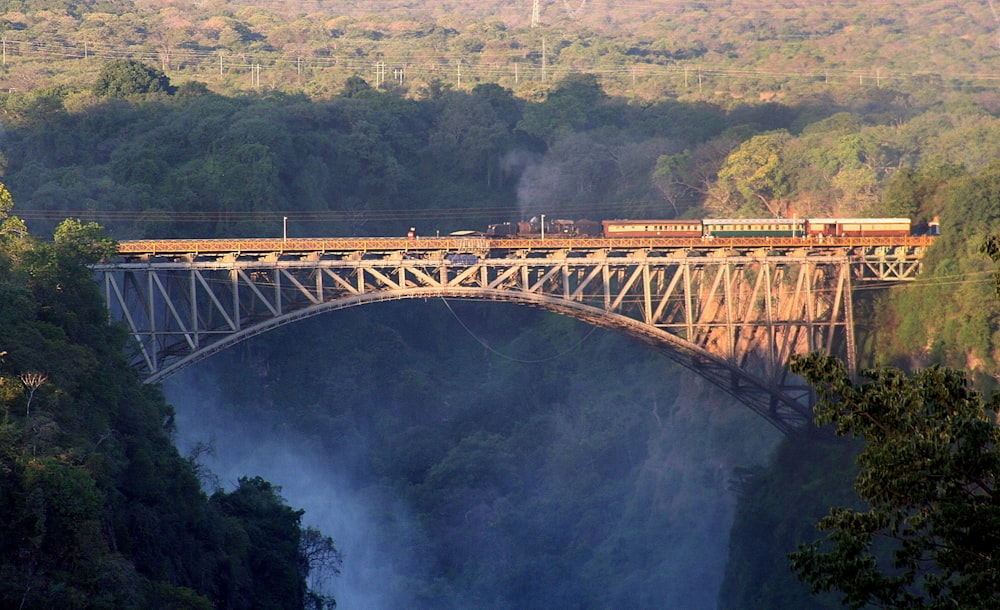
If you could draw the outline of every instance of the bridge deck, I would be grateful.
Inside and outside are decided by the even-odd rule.
[[[125,258],[164,256],[339,255],[384,252],[417,253],[438,252],[468,252],[486,256],[490,253],[520,250],[550,251],[561,250],[593,250],[708,251],[724,249],[743,251],[750,249],[796,250],[803,249],[834,252],[841,255],[873,249],[901,249],[917,252],[929,246],[935,238],[928,236],[895,236],[891,237],[776,237],[703,239],[699,238],[644,238],[560,237],[540,239],[502,239],[479,237],[437,237],[412,239],[404,237],[308,238],[241,238],[138,240],[120,241],[118,252]]]

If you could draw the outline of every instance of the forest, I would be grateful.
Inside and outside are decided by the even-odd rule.
[[[305,588],[309,570],[337,570],[340,557],[331,539],[301,524],[302,511],[288,507],[278,488],[258,477],[245,477],[231,490],[202,490],[199,464],[180,455],[174,445],[174,412],[159,389],[142,384],[124,358],[125,336],[107,323],[104,307],[87,265],[114,251],[114,241],[101,236],[99,228],[74,221],[61,222],[51,243],[23,234],[19,219],[8,216],[12,196],[3,188],[3,235],[0,239],[0,403],[2,414],[0,425],[0,598],[3,606],[27,608],[202,608],[323,607],[329,600]]]
[[[819,535],[814,525],[831,505],[851,505],[858,444],[787,439],[657,353],[621,337],[540,312],[493,305],[441,302],[383,304],[304,321],[233,348],[158,388],[145,387],[124,362],[125,336],[103,323],[100,296],[85,267],[123,238],[281,235],[310,236],[436,234],[541,214],[572,218],[691,218],[717,216],[907,216],[919,224],[940,218],[942,235],[926,255],[922,277],[908,286],[859,291],[855,299],[861,361],[913,370],[939,364],[965,371],[976,388],[991,393],[1000,374],[999,306],[981,244],[1000,229],[1000,94],[986,74],[998,51],[990,7],[931,2],[743,5],[677,2],[563,6],[543,3],[537,24],[526,6],[356,4],[348,11],[327,2],[11,2],[0,2],[4,50],[0,76],[2,202],[0,361],[4,604],[27,607],[321,607],[325,605],[432,608],[835,608],[836,596],[813,596],[789,569],[788,552]],[[313,468],[326,494],[304,509],[282,494]],[[241,467],[267,469],[295,458],[285,470],[237,472],[212,456],[234,451]]]

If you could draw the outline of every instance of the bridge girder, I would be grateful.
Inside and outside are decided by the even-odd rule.
[[[418,255],[398,252],[354,253],[343,255],[197,257],[115,261],[94,267],[102,278],[112,319],[123,321],[136,341],[135,364],[146,369],[148,382],[156,382],[225,347],[295,320],[333,310],[380,301],[414,298],[454,298],[512,302],[538,307],[629,334],[659,348],[675,360],[711,380],[786,433],[802,428],[810,417],[810,389],[788,376],[787,363],[792,354],[818,350],[845,358],[854,369],[854,329],[851,304],[852,276],[883,272],[909,274],[913,261],[880,265],[839,252],[698,251],[511,249],[501,251],[423,252]]]

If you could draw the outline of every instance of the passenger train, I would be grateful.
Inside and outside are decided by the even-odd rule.
[[[684,220],[553,220],[542,223],[536,218],[526,222],[490,224],[485,232],[470,230],[458,231],[437,238],[418,236],[415,228],[411,228],[406,237],[309,238],[246,238],[127,240],[118,242],[119,255],[165,255],[183,253],[203,255],[238,252],[245,255],[252,253],[336,251],[344,249],[362,251],[380,251],[404,248],[429,250],[456,249],[459,254],[466,254],[464,248],[482,248],[482,244],[469,242],[469,238],[484,238],[492,242],[488,247],[501,247],[507,239],[556,239],[589,238],[634,240],[645,238],[658,242],[691,245],[696,242],[709,246],[715,243],[768,243],[793,240],[814,244],[842,244],[844,240],[874,240],[891,242],[912,236],[930,240],[939,233],[937,220],[915,226],[908,218],[722,219]],[[471,258],[461,257],[453,262],[468,264]]]
[[[913,224],[909,218],[799,218],[671,220],[631,220],[625,219],[596,221],[584,220],[546,220],[544,228],[537,217],[527,222],[490,224],[487,230],[487,237],[573,237],[577,236],[614,237],[679,237],[708,239],[746,237],[873,237],[908,236],[913,234]],[[927,234],[936,235],[938,225],[936,220],[928,224]]]

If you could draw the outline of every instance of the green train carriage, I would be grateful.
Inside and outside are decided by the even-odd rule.
[[[765,219],[703,219],[704,236],[721,238],[744,237],[803,237],[806,233],[806,221],[802,219],[763,218]]]

